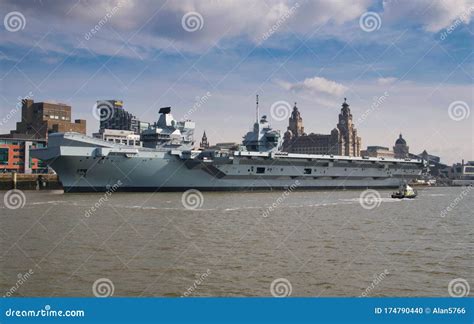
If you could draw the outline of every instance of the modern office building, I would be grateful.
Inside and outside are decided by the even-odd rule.
[[[10,135],[1,135],[4,137],[30,139],[37,139],[44,140],[48,138],[48,134],[62,132],[74,132],[86,134],[86,121],[81,119],[72,121],[71,111],[71,107],[65,104],[55,103],[39,102],[35,103],[32,99],[26,99],[22,101],[22,112],[21,121],[17,123],[16,130],[10,132]]]
[[[100,130],[107,129],[121,130],[132,131],[136,134],[141,134],[145,130],[149,128],[150,124],[146,122],[142,122],[139,120],[132,114],[124,109],[123,105],[123,101],[119,100],[98,100],[96,106],[99,111],[100,121]]]
[[[30,156],[30,148],[40,148],[46,146],[46,140],[29,140],[14,138],[8,138],[0,137],[0,173],[13,173],[11,172],[30,174],[39,174],[48,173],[48,167],[39,160]]]

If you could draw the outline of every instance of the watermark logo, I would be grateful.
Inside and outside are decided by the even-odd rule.
[[[371,292],[371,291],[375,289],[375,287],[379,285],[386,277],[389,273],[388,269],[385,269],[382,273],[378,274],[374,274],[374,278],[367,288],[365,290],[360,296],[361,297],[367,297]]]
[[[101,122],[103,122],[109,120],[113,117],[114,113],[114,108],[112,103],[108,101],[102,101],[104,100],[100,101],[97,101],[95,105],[93,106],[92,113],[95,119]]]
[[[122,184],[122,183],[119,179],[115,184],[111,186],[99,200],[91,207],[87,210],[85,211],[84,215],[87,219],[88,218],[94,214],[105,202],[107,202],[114,192],[116,192]]]
[[[92,290],[93,294],[97,297],[108,297],[113,296],[115,288],[113,283],[110,279],[106,278],[99,278],[93,283]]]
[[[124,4],[125,1],[120,1],[120,2],[105,14],[90,31],[84,34],[84,39],[87,41],[91,39],[96,33],[100,31],[103,26],[113,17]]]
[[[208,92],[203,96],[196,96],[195,101],[192,108],[188,110],[188,112],[183,116],[182,121],[188,120],[193,113],[195,112],[205,104],[207,103],[209,99],[212,95],[210,92]]]
[[[4,18],[4,25],[6,30],[10,32],[16,32],[25,28],[26,24],[26,19],[24,15],[20,12],[16,11],[12,11],[14,12],[9,12]]]
[[[451,297],[465,297],[469,295],[470,291],[470,287],[468,281],[462,278],[457,278],[450,281],[448,287],[448,291]]]
[[[24,207],[26,203],[26,197],[24,193],[20,190],[16,189],[12,189],[12,190],[7,191],[4,196],[4,205],[9,209],[16,210],[14,209],[19,209]]]
[[[262,37],[262,41],[264,41],[271,37],[285,22],[295,14],[296,10],[300,7],[300,3],[295,3],[295,5],[293,6],[280,16],[278,20],[273,24],[271,28],[264,33]]]
[[[14,116],[22,107],[23,101],[26,100],[30,99],[33,97],[33,93],[31,91],[24,97],[18,96],[17,98],[17,102],[15,106],[15,108],[11,109],[7,114],[1,121],[0,119],[0,126],[2,126],[5,124],[14,117]]]
[[[204,202],[204,198],[202,194],[199,190],[193,189],[189,189],[183,193],[181,198],[182,204],[186,209],[190,210],[194,210],[202,207]]]
[[[277,101],[272,104],[270,108],[270,114],[273,119],[277,121],[282,121],[288,119],[291,113],[291,106],[288,102],[284,101]]]
[[[286,189],[281,195],[271,206],[267,207],[265,211],[263,212],[262,217],[266,218],[267,217],[279,206],[283,203],[283,202],[300,184],[300,183],[297,179],[293,184]]]
[[[205,280],[211,273],[211,269],[207,269],[207,271],[201,274],[196,274],[197,279],[195,279],[195,280],[191,286],[186,290],[181,297],[187,297],[193,294],[197,289]]]
[[[474,11],[474,6],[471,6],[470,8],[464,11],[455,19],[453,23],[444,30],[440,35],[440,40],[443,41],[448,38],[449,35],[454,32],[457,28],[463,24],[468,24],[470,20],[470,17]]]
[[[375,12],[370,11],[365,13],[360,17],[359,22],[360,27],[363,31],[368,32],[372,32],[380,29],[382,24],[382,21],[380,15]]]
[[[457,207],[462,200],[469,194],[474,187],[473,185],[470,185],[460,193],[446,208],[441,211],[440,216],[444,218],[445,217],[447,216],[449,212],[450,212]]]
[[[188,32],[194,32],[200,30],[204,27],[204,21],[203,17],[200,13],[196,12],[187,12],[182,18],[181,22],[183,29],[187,31]]]
[[[10,297],[31,277],[34,273],[35,272],[31,269],[29,269],[29,271],[23,274],[21,273],[18,274],[17,277],[18,278],[14,286],[13,286],[2,296],[5,297]]]
[[[382,95],[378,97],[374,97],[371,105],[370,108],[365,111],[358,119],[358,123],[362,125],[362,122],[366,120],[369,115],[380,108],[386,101],[389,96],[389,95],[388,91],[385,91]]]
[[[461,121],[461,120],[469,118],[470,114],[470,108],[466,102],[462,101],[454,101],[449,105],[448,110],[448,114],[451,119],[455,121]]]
[[[273,281],[270,286],[270,291],[273,297],[287,297],[291,295],[292,291],[292,286],[290,282],[290,281],[285,278],[278,278]]]
[[[359,199],[360,204],[364,209],[371,210],[376,208],[380,206],[381,204],[381,196],[379,192],[375,190],[371,189],[368,189],[363,191],[360,195],[360,201]]]

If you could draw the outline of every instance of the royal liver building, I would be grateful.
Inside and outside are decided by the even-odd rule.
[[[308,135],[304,132],[303,121],[300,113],[295,103],[292,113],[289,119],[289,125],[284,137],[283,151],[294,153],[319,154],[327,154],[347,156],[360,156],[361,144],[361,138],[357,136],[357,131],[353,123],[353,117],[345,97],[339,117],[339,122],[329,135],[323,134],[316,134],[312,133]]]

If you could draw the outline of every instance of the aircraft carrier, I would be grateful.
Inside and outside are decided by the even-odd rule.
[[[192,121],[176,121],[171,114],[171,108],[161,108],[159,120],[150,128],[142,133],[143,146],[129,146],[99,139],[76,133],[58,133],[49,135],[48,147],[32,150],[32,155],[46,162],[58,175],[65,192],[98,192],[111,190],[118,191],[184,191],[190,189],[206,191],[253,190],[285,190],[289,188],[295,189],[393,188],[417,178],[422,174],[425,164],[422,160],[285,153],[280,151],[282,144],[282,137],[279,131],[272,129],[265,115],[256,120],[252,130],[245,135],[242,145],[236,150],[193,150],[194,141],[193,137],[195,125]]]

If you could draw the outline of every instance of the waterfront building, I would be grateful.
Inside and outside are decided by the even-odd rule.
[[[86,134],[86,121],[81,119],[72,121],[71,106],[59,103],[35,102],[30,99],[24,99],[22,102],[21,122],[17,122],[16,129],[10,132],[10,135],[2,135],[2,137],[47,140],[49,133],[70,132],[74,132]]]
[[[289,125],[287,130],[284,135],[283,151],[294,153],[319,154],[326,154],[348,156],[360,156],[361,145],[361,139],[357,134],[357,130],[353,122],[353,117],[345,97],[339,117],[338,125],[332,130],[330,134],[316,134],[312,133],[308,135],[304,132],[303,121],[295,102],[292,113],[289,119]]]
[[[150,124],[145,122],[141,122],[137,117],[132,114],[124,109],[122,100],[98,100],[96,106],[99,111],[100,119],[100,130],[107,129],[121,130],[132,131],[136,134],[141,134],[145,130],[149,128]]]
[[[207,138],[205,130],[204,132],[200,143],[200,148],[203,149],[208,149],[210,145]]]
[[[389,150],[389,148],[381,146],[368,146],[366,150],[361,151],[360,155],[366,157],[385,158],[394,158],[394,152]]]
[[[239,148],[239,144],[235,142],[221,142],[223,143],[218,143],[208,148],[215,150],[238,150]]]
[[[395,145],[393,148],[394,154],[395,154],[395,158],[402,159],[408,158],[409,156],[409,146],[408,146],[406,141],[403,137],[402,134],[400,134],[398,139],[396,140]]]
[[[44,163],[37,159],[30,156],[30,148],[41,148],[46,146],[46,140],[27,140],[19,138],[10,138],[0,137],[0,173],[12,173],[39,174],[48,173],[48,167]]]
[[[132,131],[123,130],[107,129],[100,129],[99,133],[94,133],[93,136],[94,138],[98,138],[108,142],[125,145],[132,146],[142,146],[140,139],[140,135],[136,134]]]
[[[428,153],[425,149],[423,152],[417,155],[417,157],[421,158],[426,161],[430,163],[435,163],[439,164],[441,160],[442,159],[438,156],[433,155],[429,154]],[[409,154],[410,158],[412,154]]]

